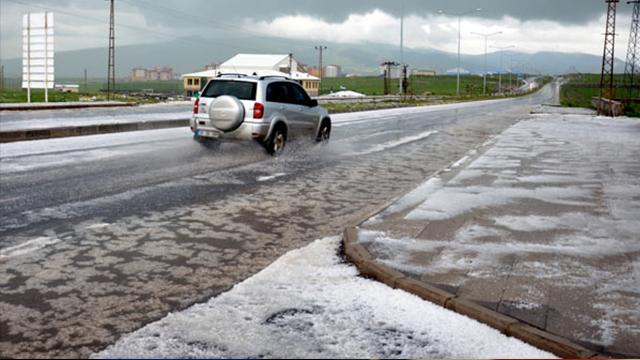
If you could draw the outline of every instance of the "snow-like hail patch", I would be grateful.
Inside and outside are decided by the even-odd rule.
[[[324,95],[319,97],[319,99],[323,99],[328,98],[328,99],[335,98],[356,98],[365,97],[367,96],[361,93],[349,90],[344,90],[342,91],[332,92],[332,93]]]
[[[112,225],[108,223],[97,223],[85,227],[86,230],[96,230],[103,229]]]
[[[409,193],[403,196],[383,211],[368,220],[363,224],[366,226],[376,224],[389,215],[401,212],[411,208],[425,201],[429,196],[442,187],[443,183],[440,177],[433,177]]]
[[[456,169],[463,165],[463,164],[469,160],[469,156],[465,156],[450,166],[447,170],[451,170]]]
[[[528,232],[537,231],[545,231],[557,229],[565,227],[564,222],[559,217],[552,217],[529,215],[531,216],[506,216],[498,217],[495,221],[497,225],[516,231]]]
[[[426,201],[406,216],[407,220],[442,220],[449,219],[476,209],[503,205],[526,199],[532,199],[560,205],[589,206],[591,204],[583,200],[592,195],[592,191],[578,187],[540,187],[535,189],[515,188],[510,187],[498,188],[486,186],[472,186],[468,187],[454,187],[445,188],[435,193]]]
[[[48,237],[40,237],[35,239],[27,241],[18,245],[2,249],[0,249],[0,259],[5,258],[21,256],[37,251],[45,247],[58,243],[60,239]]]
[[[499,135],[491,148],[447,182],[432,178],[421,187],[430,189],[425,201],[391,218],[393,226],[386,228],[378,216],[375,229],[389,229],[385,232],[360,229],[359,238],[381,263],[398,270],[464,289],[469,283],[472,289],[480,282],[494,282],[501,278],[509,278],[507,294],[515,300],[510,306],[521,311],[532,311],[531,307],[543,305],[554,307],[559,293],[578,291],[589,303],[575,305],[597,309],[580,315],[573,328],[594,328],[595,332],[570,335],[582,340],[607,346],[618,346],[637,336],[640,321],[639,242],[640,187],[638,162],[640,122],[633,119],[619,118],[614,120],[584,115],[580,116],[546,115],[523,121]],[[404,224],[410,231],[401,232]],[[541,294],[530,294],[532,288]],[[396,206],[403,209],[401,200]]]
[[[278,173],[273,175],[267,176],[262,176],[257,178],[257,181],[260,182],[265,182],[276,179],[277,178],[282,177],[288,175],[285,173]]]
[[[379,152],[410,143],[425,139],[439,132],[437,131],[427,131],[422,133],[410,136],[402,137],[396,140],[389,141],[381,144],[376,145],[365,150],[356,152],[349,155],[363,155],[375,153]]]
[[[424,106],[387,109],[338,114],[332,116],[333,127],[338,127],[368,122],[383,121],[390,119],[401,122],[402,118],[398,119],[398,115],[405,115],[429,113],[454,110],[459,109],[478,108],[482,108],[483,106],[507,102],[512,102],[516,100],[512,99],[498,99],[494,100],[473,101],[460,103],[444,104]]]
[[[94,357],[101,358],[161,357],[172,358],[197,357],[219,358],[244,357],[289,358],[494,358],[549,358],[553,356],[468,318],[454,313],[409,294],[360,277],[353,266],[343,263],[337,255],[340,239],[336,237],[317,241],[302,249],[292,251],[258,274],[206,303],[194,306],[182,312],[172,314],[127,336]]]

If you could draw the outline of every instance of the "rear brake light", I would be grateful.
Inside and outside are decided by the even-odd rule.
[[[254,106],[253,113],[253,118],[256,119],[262,119],[264,115],[264,105],[263,105],[260,103],[256,102]]]
[[[193,111],[194,114],[198,114],[199,112],[199,100],[201,99],[196,99],[194,104]]]

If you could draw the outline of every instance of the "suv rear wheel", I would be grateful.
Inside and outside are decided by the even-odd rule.
[[[268,140],[265,145],[268,153],[275,156],[279,155],[284,149],[286,144],[287,138],[287,133],[286,128],[282,125],[278,125],[273,131],[273,132]]]
[[[318,133],[316,140],[318,143],[322,143],[324,144],[328,143],[331,135],[331,124],[330,120],[324,119]]]

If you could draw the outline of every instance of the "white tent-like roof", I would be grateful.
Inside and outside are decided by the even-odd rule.
[[[228,60],[219,67],[222,69],[227,70],[251,68],[257,70],[275,70],[282,66],[287,66],[289,61],[289,55],[258,54],[237,54],[237,55]]]
[[[235,71],[213,70],[208,70],[206,71],[184,74],[181,76],[182,78],[189,77],[209,78],[213,78],[220,74],[230,73],[239,74],[243,74],[249,76],[255,75],[256,76],[279,76],[288,78],[294,80],[319,80],[319,78],[306,73],[298,72],[294,72],[290,75],[286,73],[271,70],[261,71],[241,71],[243,70]]]
[[[457,74],[458,70],[458,68],[454,68],[447,71],[446,70],[446,74],[450,75],[455,74]],[[460,73],[463,74],[470,74],[470,71],[467,70],[463,68],[460,68]]]
[[[303,72],[298,71],[299,64],[295,58],[290,59],[289,55],[281,54],[238,54],[220,65],[219,69],[215,70],[210,70],[181,75],[184,77],[195,77],[212,78],[221,73],[227,73],[263,76],[280,76],[287,77],[294,80],[319,80],[319,78]],[[281,71],[284,69],[288,69],[290,64],[294,71],[290,74]]]
[[[185,74],[181,75],[182,78],[189,77],[211,78],[215,77],[221,72],[218,70],[208,70],[204,71]]]

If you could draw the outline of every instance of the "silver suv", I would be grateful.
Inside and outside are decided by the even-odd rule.
[[[240,74],[223,74],[209,81],[194,104],[192,117],[190,126],[196,140],[203,138],[225,140],[254,140],[262,143],[270,154],[278,154],[283,150],[288,139],[301,136],[307,136],[318,142],[328,142],[331,132],[331,120],[326,110],[318,105],[317,101],[311,99],[303,88],[296,82],[285,77],[271,76],[248,76]]]

